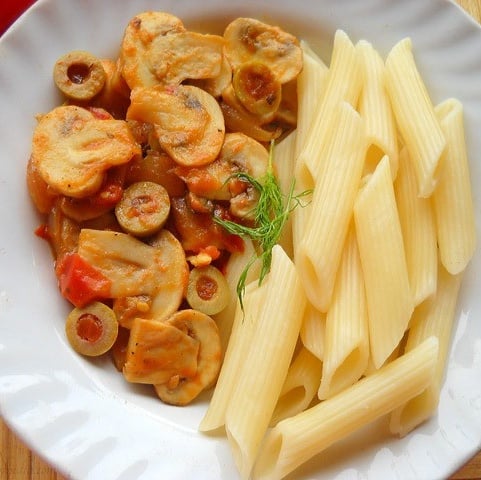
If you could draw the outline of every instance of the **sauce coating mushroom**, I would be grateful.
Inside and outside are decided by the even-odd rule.
[[[199,341],[199,351],[197,361],[197,369],[194,376],[175,375],[170,378],[168,382],[154,385],[157,394],[164,403],[175,405],[186,405],[199,395],[203,390],[212,386],[216,379],[220,369],[222,354],[219,334],[217,326],[213,319],[204,313],[190,309],[178,311],[165,322],[181,330]]]

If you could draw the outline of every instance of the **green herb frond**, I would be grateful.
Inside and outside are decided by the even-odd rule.
[[[261,179],[257,180],[245,172],[236,172],[233,176],[249,183],[259,192],[259,198],[253,212],[254,226],[248,226],[214,216],[215,221],[226,229],[229,233],[241,236],[246,236],[258,243],[261,251],[259,256],[254,255],[248,262],[240,276],[237,286],[237,294],[243,310],[243,297],[245,290],[248,272],[258,257],[261,262],[261,268],[259,278],[259,286],[270,270],[272,259],[272,249],[277,244],[282,232],[291,212],[298,206],[304,206],[303,199],[312,192],[306,190],[296,195],[294,191],[295,183],[293,179],[286,195],[282,191],[273,170],[274,147],[274,141],[271,141],[267,171]]]

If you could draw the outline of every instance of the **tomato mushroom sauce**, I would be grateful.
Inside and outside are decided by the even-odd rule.
[[[222,227],[217,218],[248,226],[256,223],[254,212],[260,196],[257,189],[269,168],[269,142],[281,139],[296,127],[296,78],[302,67],[302,53],[296,38],[278,27],[242,17],[227,25],[223,36],[189,31],[180,19],[166,12],[147,11],[137,14],[126,26],[117,59],[102,59],[82,49],[64,53],[53,66],[53,79],[65,102],[40,116],[33,134],[31,155],[26,170],[28,190],[36,208],[46,219],[35,233],[49,243],[56,264],[54,269],[61,295],[74,306],[65,325],[67,339],[78,354],[93,356],[110,352],[115,365],[128,382],[152,384],[161,401],[184,406],[216,382],[223,354],[215,316],[237,299],[223,272],[231,255],[244,249],[244,239]]]

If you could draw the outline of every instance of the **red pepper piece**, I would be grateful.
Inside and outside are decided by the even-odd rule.
[[[95,300],[109,298],[111,287],[111,280],[106,277],[98,270],[86,261],[77,253],[71,253],[64,256],[57,264],[55,269],[59,284],[60,291],[64,297],[77,307],[81,308]]]

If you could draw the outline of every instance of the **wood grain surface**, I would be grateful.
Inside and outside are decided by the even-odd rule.
[[[7,426],[0,417],[0,480],[66,480],[66,478],[58,473],[52,468],[41,458],[30,450]],[[481,480],[481,451],[465,465],[461,469],[451,476],[449,480]],[[456,0],[458,4],[462,7],[479,22],[481,22],[481,0]]]

